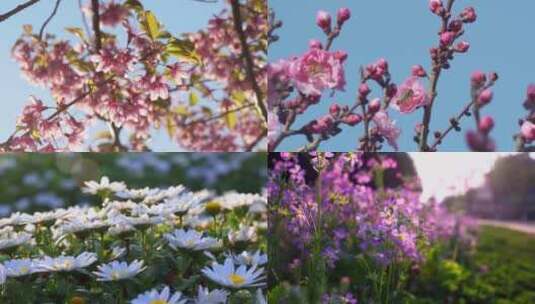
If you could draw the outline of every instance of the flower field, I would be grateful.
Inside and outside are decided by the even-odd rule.
[[[0,219],[0,303],[7,303],[206,303],[265,303],[267,248],[265,233],[267,229],[267,200],[264,194],[229,192],[219,193],[205,189],[192,191],[182,185],[162,187],[133,187],[124,182],[104,176],[98,180],[85,181],[78,191],[89,197],[91,204],[31,212],[15,212]],[[177,182],[169,174],[167,183]]]
[[[478,220],[465,213],[453,212],[448,207],[433,200],[423,201],[419,198],[421,186],[409,158],[401,154],[326,153],[282,153],[270,155],[268,190],[270,213],[270,228],[268,233],[269,267],[269,303],[533,303],[535,299],[533,273],[535,262],[534,236],[502,228],[480,225]]]

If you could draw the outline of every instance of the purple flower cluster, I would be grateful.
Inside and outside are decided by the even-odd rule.
[[[415,178],[402,177],[397,168],[397,162],[390,157],[378,154],[348,153],[337,154],[327,153],[317,153],[304,155],[311,158],[312,169],[306,168],[299,160],[299,154],[281,153],[270,170],[268,188],[269,199],[274,205],[276,212],[283,217],[287,232],[291,235],[292,245],[299,249],[305,258],[309,252],[311,242],[321,230],[322,253],[328,265],[333,268],[336,262],[352,248],[384,265],[403,260],[418,262],[422,259],[422,248],[434,241],[450,237],[459,232],[459,218],[451,214],[440,205],[434,202],[423,203],[419,198],[419,181]],[[384,187],[380,179],[390,172],[404,181],[400,187]],[[310,180],[307,170],[314,170],[317,176],[314,180]]]

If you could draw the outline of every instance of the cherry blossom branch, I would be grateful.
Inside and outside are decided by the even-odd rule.
[[[51,14],[45,21],[41,27],[39,33],[39,40],[43,40],[42,39],[44,32],[45,29],[48,24],[53,18],[57,13],[61,0],[56,0],[56,2],[53,10]]]
[[[2,22],[6,20],[14,15],[31,6],[35,4],[41,0],[31,0],[17,6],[13,9],[5,13],[0,15],[0,22]]]
[[[422,129],[420,134],[419,143],[419,147],[420,151],[428,151],[428,145],[427,143],[431,119],[432,112],[432,108],[437,95],[437,87],[441,72],[443,68],[442,64],[439,62],[433,62],[433,70],[430,77],[430,85],[428,95],[430,99],[429,103],[424,107],[424,112],[422,120]],[[448,0],[447,7],[446,5],[445,12],[442,16],[442,25],[440,33],[443,33],[447,31],[448,23],[451,17],[451,13],[453,5],[455,0]]]
[[[256,137],[254,141],[245,146],[245,151],[249,152],[254,150],[253,149],[267,136],[267,133],[268,131],[265,127],[262,132]]]
[[[242,57],[245,64],[245,68],[247,76],[251,84],[252,88],[255,93],[256,97],[256,103],[257,107],[265,122],[267,122],[267,111],[266,106],[264,102],[263,94],[261,89],[257,82],[254,69],[254,64],[253,59],[248,46],[247,38],[243,29],[243,21],[240,10],[240,5],[239,0],[230,0],[232,11],[234,27],[239,39],[242,51]]]
[[[253,107],[254,105],[253,103],[249,103],[239,107],[211,116],[207,118],[203,118],[191,121],[184,124],[181,126],[188,127],[197,124],[207,123],[208,122],[222,118],[223,118],[229,114],[233,113],[238,112],[247,108]]]

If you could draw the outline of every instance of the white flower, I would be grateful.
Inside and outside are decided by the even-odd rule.
[[[7,271],[5,266],[1,264],[0,265],[0,285],[4,284],[7,278]]]
[[[259,250],[255,251],[257,252],[251,253],[253,252],[244,251],[238,255],[233,255],[231,256],[236,264],[241,265],[256,265],[260,266],[265,264],[268,262],[268,258],[266,254],[264,254]]]
[[[216,200],[221,203],[222,207],[226,209],[233,209],[241,207],[250,207],[255,206],[254,210],[262,210],[266,208],[267,202],[266,198],[261,196],[257,194],[243,193],[231,192],[227,192],[222,196],[217,198]]]
[[[172,296],[168,285],[160,293],[155,289],[153,289],[137,296],[136,298],[131,301],[131,304],[185,304],[187,301],[187,299],[182,298],[182,292],[175,292]]]
[[[72,256],[61,256],[53,258],[47,256],[42,260],[36,263],[38,268],[43,270],[50,271],[71,271],[81,269],[86,267],[94,263],[97,259],[97,254],[88,252],[84,252],[76,257]]]
[[[255,304],[267,304],[267,300],[265,296],[263,294],[261,289],[257,289],[256,294],[256,300]]]
[[[259,268],[255,265],[249,268],[243,264],[236,269],[232,258],[227,258],[223,265],[216,262],[213,262],[211,267],[206,267],[201,270],[206,277],[223,286],[231,288],[244,288],[255,287],[264,285],[263,281],[265,278],[263,268]]]
[[[196,304],[223,304],[227,302],[227,299],[230,293],[228,291],[221,289],[215,289],[211,291],[210,292],[208,288],[204,288],[201,286],[199,286],[198,289],[197,297],[195,301]]]
[[[30,244],[33,240],[32,235],[28,233],[24,232],[13,232],[2,235],[0,241],[0,250],[3,250],[11,248],[25,244]]]
[[[81,188],[84,193],[94,194],[98,194],[100,192],[105,192],[109,191],[115,193],[117,193],[126,190],[126,185],[122,182],[110,182],[108,177],[103,176],[99,182],[91,181],[85,181],[85,187]]]
[[[97,277],[98,275],[97,281],[114,281],[131,278],[146,269],[143,265],[143,261],[135,260],[130,264],[123,262],[114,261],[107,264],[103,264],[98,266],[98,271],[93,272]]]
[[[201,233],[195,230],[190,230],[178,229],[171,233],[165,234],[164,237],[168,240],[169,244],[173,249],[182,248],[192,250],[204,250],[211,249],[220,248],[222,245],[221,241],[211,237],[206,237]]]
[[[256,228],[252,226],[248,226],[240,224],[239,230],[235,231],[232,231],[228,233],[228,238],[231,243],[244,242],[256,242],[257,238]]]
[[[12,260],[8,260],[4,262],[5,269],[6,271],[7,277],[18,277],[28,275],[39,271],[39,269],[36,265],[35,261],[31,259],[14,259]]]
[[[116,236],[131,232],[136,231],[136,229],[134,226],[127,224],[120,223],[110,227],[108,230],[108,234],[109,233],[112,235]]]

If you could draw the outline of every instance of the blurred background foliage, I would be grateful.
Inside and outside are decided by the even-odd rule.
[[[447,198],[444,202],[451,210],[459,211],[478,218],[502,220],[529,221],[535,221],[535,159],[527,153],[522,153],[503,157],[497,160],[493,168],[486,176],[486,182],[481,186],[476,188],[470,189],[462,195]]]
[[[193,190],[209,189],[220,193],[231,191],[259,193],[264,188],[267,177],[267,153],[124,153],[120,154],[108,153],[59,153],[51,154],[22,153],[0,155],[0,216],[7,216],[15,211],[28,212],[46,210],[78,204],[91,204],[93,197],[82,194],[79,187],[87,180],[99,180],[103,176],[107,176],[113,181],[124,181],[130,188],[157,187],[164,187],[181,184]]]

